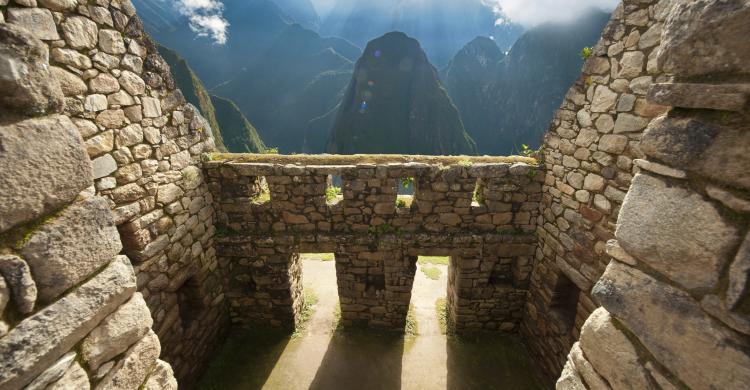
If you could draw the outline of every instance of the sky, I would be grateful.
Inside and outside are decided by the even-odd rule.
[[[609,11],[613,10],[620,0],[477,0],[485,3],[494,8],[498,15],[498,24],[509,22],[520,24],[527,28],[533,27],[541,23],[573,20],[585,10],[591,7],[596,7]],[[175,3],[180,13],[188,17],[191,29],[199,36],[211,38],[216,44],[224,44],[227,40],[227,29],[229,24],[223,16],[224,6],[221,0],[177,0]],[[320,16],[325,17],[335,5],[338,2],[373,1],[371,0],[311,0]],[[431,1],[440,2],[453,0],[403,0],[407,1]]]

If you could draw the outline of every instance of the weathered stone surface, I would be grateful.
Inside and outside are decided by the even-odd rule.
[[[615,234],[621,246],[629,253],[676,282],[690,289],[713,289],[718,281],[721,270],[740,241],[737,228],[721,216],[717,207],[707,201],[699,194],[688,188],[669,183],[661,179],[644,174],[637,174],[633,181],[621,209]]]
[[[729,127],[722,125],[718,120],[707,117],[694,117],[662,116],[655,120],[644,134],[641,144],[641,149],[645,154],[676,168],[698,173],[702,175],[736,187],[750,189],[750,172],[747,168],[750,164],[750,156],[747,152],[750,148],[750,131],[746,124]]]
[[[122,88],[132,95],[136,96],[145,94],[145,82],[139,76],[132,72],[128,71],[123,71],[118,79],[120,84]]]
[[[117,55],[126,53],[125,44],[121,33],[115,30],[103,29],[98,32],[99,47],[106,53]]]
[[[644,130],[650,121],[646,118],[635,115],[624,113],[622,113],[617,116],[614,127],[614,134],[629,132],[636,132]]]
[[[22,114],[31,114],[36,115],[48,112],[56,112],[61,111],[64,105],[64,98],[58,81],[50,72],[48,64],[48,48],[30,32],[23,28],[9,23],[0,23],[0,88],[3,92],[0,96],[0,109],[15,111]]]
[[[600,85],[596,88],[593,99],[591,107],[591,112],[607,112],[613,108],[617,99],[617,93],[613,92],[605,86]]]
[[[52,10],[57,11],[73,10],[77,4],[77,0],[37,0],[41,5]]]
[[[566,363],[560,376],[556,383],[556,390],[587,390],[587,389],[579,375],[576,371],[574,365],[569,359]]]
[[[36,285],[31,275],[31,270],[27,263],[20,258],[14,255],[0,255],[0,271],[12,293],[12,297],[16,308],[21,314],[28,314],[33,311],[37,296],[37,290]]]
[[[78,130],[67,117],[55,115],[43,118],[26,120],[7,126],[0,126],[0,142],[3,146],[3,151],[0,155],[0,189],[0,233],[16,225],[27,222],[53,211],[74,199],[80,191],[90,186],[92,181],[91,167]]]
[[[171,366],[167,363],[161,360],[157,360],[155,366],[144,385],[142,390],[177,390],[178,386],[177,381],[174,377],[174,374]]]
[[[77,51],[71,49],[61,48],[53,48],[51,51],[51,56],[53,60],[64,65],[72,66],[79,69],[88,69],[92,67],[92,63],[88,56],[83,55]]]
[[[89,275],[110,261],[122,248],[107,201],[103,198],[95,197],[69,206],[55,219],[43,225],[32,234],[21,250],[21,254],[29,265],[37,285],[39,300],[49,302],[71,287],[85,279]]]
[[[93,94],[88,96],[87,96],[84,102],[84,110],[92,112],[97,112],[102,111],[108,108],[108,104],[107,97],[101,94]]]
[[[116,260],[110,263],[105,269],[69,294],[22,321],[0,340],[0,388],[20,388],[29,382],[72,348],[104,318],[132,295],[136,288],[134,271],[125,256],[118,256]]]
[[[128,121],[124,114],[124,111],[120,109],[112,109],[103,111],[97,115],[96,119],[96,123],[107,128],[113,129],[122,127],[128,123]]]
[[[158,99],[147,97],[142,98],[143,110],[143,116],[146,118],[155,118],[161,116],[162,112],[161,109],[161,105]]]
[[[750,73],[750,53],[747,49],[746,39],[750,34],[750,26],[747,22],[750,17],[750,4],[746,1],[723,1],[701,0],[679,4],[672,10],[664,26],[664,39],[659,49],[658,64],[662,71],[675,74],[679,77],[689,77],[714,73],[726,74],[734,72],[746,74]]]
[[[106,73],[102,73],[90,80],[89,84],[91,91],[95,93],[108,94],[118,91],[120,87],[118,80],[111,75]]]
[[[636,159],[632,161],[635,165],[641,169],[664,176],[672,177],[679,179],[683,179],[687,178],[687,172],[680,170],[661,164],[642,159]]]
[[[616,240],[612,239],[607,241],[606,246],[606,253],[610,256],[626,264],[633,266],[637,266],[637,260],[634,258],[623,249]]]
[[[76,356],[76,352],[68,352],[43,372],[24,388],[24,390],[43,390],[50,384],[60,379],[74,362]]]
[[[8,14],[7,19],[7,24],[15,24],[31,33],[36,38],[42,40],[57,40],[59,37],[52,14],[49,10],[38,8],[11,8],[7,10]]]
[[[92,170],[94,179],[98,179],[109,175],[117,170],[117,164],[111,154],[106,154],[92,161]]]
[[[568,359],[573,362],[576,370],[586,384],[589,389],[594,390],[611,390],[610,386],[605,381],[596,371],[590,362],[586,358],[578,342],[576,342],[571,349]]]
[[[113,358],[126,350],[144,336],[149,330],[153,323],[150,312],[140,293],[135,293],[128,302],[124,304],[102,321],[84,340],[81,346],[81,352],[84,360],[91,370],[97,370],[101,364]]]
[[[68,46],[74,49],[92,49],[96,47],[98,40],[97,27],[95,23],[86,17],[78,16],[72,16],[67,18],[62,22],[61,26],[65,40]]]
[[[621,263],[611,262],[602,277],[591,292],[611,314],[632,331],[655,358],[691,388],[715,388],[719,389],[742,388],[750,381],[750,356],[745,352],[750,345],[735,333],[722,326],[701,310],[697,302],[688,294]],[[589,352],[583,343],[585,353]]]
[[[117,140],[116,145],[120,148],[124,146],[131,146],[139,143],[143,141],[144,136],[142,127],[138,124],[132,124],[123,128],[117,132]]]
[[[622,58],[620,62],[620,71],[618,75],[619,78],[632,78],[640,76],[643,71],[645,63],[645,57],[643,53],[638,51],[633,51],[624,53]]]
[[[729,285],[727,289],[727,304],[731,307],[736,307],[743,295],[747,293],[748,289],[748,280],[750,273],[750,233],[748,233],[738,251],[730,268],[729,275]]]
[[[628,144],[628,140],[626,136],[620,135],[613,135],[607,134],[602,136],[599,142],[598,147],[599,150],[610,153],[616,154],[623,153]]]
[[[161,350],[158,337],[150,328],[147,334],[127,351],[124,356],[109,372],[96,387],[96,389],[104,390],[131,389],[138,389],[144,382],[147,375],[154,367]]]
[[[748,102],[748,96],[742,90],[741,86],[729,84],[720,85],[689,83],[662,83],[652,85],[648,92],[648,99],[652,102],[660,105],[677,107],[734,111],[742,111]]]
[[[53,76],[56,77],[59,82],[62,91],[65,96],[69,96],[82,95],[86,93],[88,89],[87,85],[77,76],[61,68],[52,66],[50,70]]]
[[[183,195],[183,191],[174,183],[170,183],[159,187],[157,194],[157,201],[163,204],[168,204],[179,198]]]
[[[59,380],[51,384],[44,390],[68,390],[72,389],[79,390],[90,390],[90,381],[86,372],[78,362],[74,362]]]
[[[598,308],[588,318],[581,329],[580,344],[584,354],[599,374],[615,389],[648,389],[652,388],[649,383],[645,368],[640,364],[638,355],[633,345],[623,333],[614,326],[610,313],[606,309]]]
[[[713,185],[708,185],[706,188],[707,195],[714,199],[719,201],[729,208],[741,213],[750,213],[750,200],[742,198],[727,190]]]

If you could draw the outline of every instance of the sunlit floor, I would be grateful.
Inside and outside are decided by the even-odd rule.
[[[197,386],[200,389],[263,389],[284,390],[307,389],[426,389],[538,389],[542,388],[524,348],[518,339],[496,335],[475,336],[471,339],[448,337],[441,333],[435,301],[446,296],[447,265],[419,265],[413,288],[412,309],[417,325],[417,335],[406,336],[360,332],[344,332],[334,326],[338,303],[334,261],[325,261],[303,258],[303,283],[307,292],[313,291],[319,299],[305,329],[294,336],[271,331],[258,331],[251,334],[233,334],[228,339]],[[421,271],[428,267],[427,273]]]

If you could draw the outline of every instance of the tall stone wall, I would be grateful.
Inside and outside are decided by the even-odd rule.
[[[212,240],[214,233],[212,199],[203,181],[199,154],[213,149],[210,129],[194,107],[186,103],[165,62],[159,55],[153,42],[145,34],[130,0],[23,0],[0,0],[0,14],[7,25],[25,29],[44,44],[36,47],[49,61],[49,71],[63,92],[54,103],[55,108],[72,122],[83,141],[84,152],[91,160],[92,172],[86,177],[94,182],[95,194],[100,197],[99,205],[112,209],[123,252],[131,260],[137,279],[137,288],[152,314],[154,331],[162,342],[161,357],[173,365],[178,378],[188,384],[199,373],[224,326],[226,317],[221,280]],[[68,162],[51,159],[45,161],[51,167]],[[28,81],[43,91],[48,87],[32,79]],[[11,68],[22,79],[25,69]],[[9,72],[3,67],[3,77]]]
[[[66,389],[113,388],[177,389],[177,384],[170,365],[159,359],[161,345],[152,327],[151,314],[141,293],[136,292],[136,275],[129,259],[119,254],[122,246],[108,201],[95,193],[92,165],[78,128],[68,116],[60,114],[65,106],[64,94],[69,86],[56,78],[56,69],[48,64],[48,47],[41,39],[51,39],[55,31],[49,11],[33,8],[9,8],[2,13],[11,21],[22,17],[34,22],[32,30],[16,23],[0,23],[0,89],[3,93],[0,103],[0,321],[0,389]]]
[[[664,23],[661,46],[656,56],[657,71],[670,75],[672,82],[656,83],[649,87],[647,98],[650,102],[671,107],[669,111],[650,122],[641,139],[640,148],[646,158],[635,161],[638,170],[621,207],[614,240],[609,242],[607,252],[612,259],[591,293],[601,306],[585,322],[557,383],[558,388],[650,388],[744,389],[750,381],[750,324],[748,277],[750,266],[750,152],[750,44],[746,38],[750,32],[750,3],[746,1],[694,1],[675,5]]]
[[[614,12],[591,56],[586,62],[581,76],[568,92],[544,140],[544,153],[547,169],[537,233],[539,241],[531,282],[530,296],[523,324],[523,331],[534,354],[538,356],[544,371],[552,378],[557,377],[565,362],[565,356],[579,335],[582,324],[598,305],[589,292],[602,274],[610,258],[607,254],[608,241],[613,239],[618,213],[637,168],[635,161],[643,157],[639,144],[644,130],[650,119],[665,111],[666,107],[646,100],[649,84],[668,80],[657,70],[656,58],[664,22],[673,1],[624,0]]]
[[[404,330],[418,255],[451,255],[448,305],[452,323],[457,331],[477,329],[516,331],[522,315],[535,244],[533,233],[539,203],[542,174],[525,163],[475,163],[469,160],[444,166],[420,162],[343,165],[308,165],[304,157],[290,156],[287,163],[262,162],[252,163],[230,160],[206,162],[205,167],[218,214],[219,232],[217,247],[221,265],[227,269],[227,297],[230,302],[232,321],[242,326],[265,325],[292,327],[296,324],[301,304],[299,253],[331,252],[335,254],[337,278],[343,325],[380,327]],[[411,179],[415,186],[412,205],[397,206],[397,184],[403,179]],[[325,199],[330,176],[341,177],[343,193],[340,199]]]

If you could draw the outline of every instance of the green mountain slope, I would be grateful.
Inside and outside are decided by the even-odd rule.
[[[467,130],[477,142],[481,154],[505,155],[518,152],[523,143],[537,148],[553,116],[555,110],[561,103],[568,89],[579,75],[583,61],[579,55],[582,48],[596,43],[609,17],[607,13],[595,9],[584,14],[573,23],[541,25],[525,32],[513,46],[507,55],[502,55],[497,47],[488,38],[478,38],[467,45],[453,59],[443,73],[443,79],[451,97],[459,109]]]
[[[239,153],[263,153],[266,149],[256,130],[245,117],[235,103],[230,100],[211,95],[211,99],[216,111],[216,115],[222,130],[225,145],[230,152]]]
[[[358,60],[351,80],[337,116],[328,145],[328,152],[345,154],[358,153],[389,153],[455,155],[476,153],[476,144],[466,132],[456,109],[439,81],[437,73],[417,41],[400,32],[393,32],[369,42],[362,57]]]
[[[159,45],[159,51],[161,55],[169,65],[177,85],[182,92],[186,100],[198,108],[203,116],[207,119],[211,127],[217,148],[222,151],[228,151],[224,143],[219,123],[216,118],[215,110],[210,97],[203,84],[184,59],[175,51]]]

